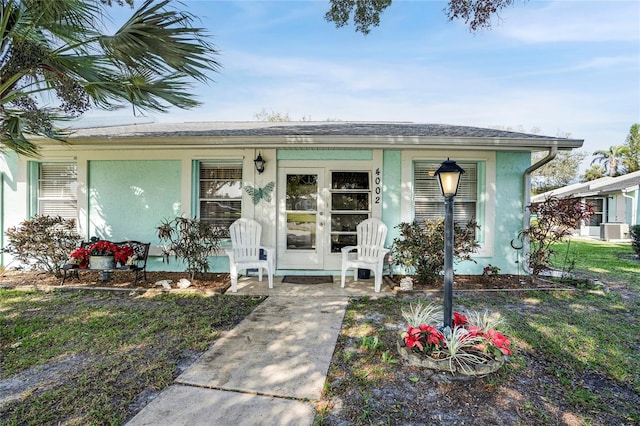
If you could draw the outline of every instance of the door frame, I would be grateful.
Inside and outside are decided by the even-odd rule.
[[[371,194],[369,216],[381,219],[382,213],[381,191],[382,161],[381,155],[374,155],[373,161],[359,161],[353,162],[330,160],[326,161],[318,160],[307,160],[293,161],[289,160],[279,161],[277,173],[277,182],[278,196],[276,208],[276,237],[277,269],[291,269],[322,270],[339,271],[341,267],[341,253],[331,253],[331,189],[331,172],[338,171],[370,172]],[[290,253],[283,249],[286,245],[286,211],[285,207],[286,187],[286,173],[297,172],[307,173],[321,169],[324,175],[322,179],[324,184],[322,188],[318,187],[318,195],[322,202],[324,225],[322,229],[318,229],[316,245],[322,244],[322,251],[323,259],[319,259],[318,265],[313,268],[311,264],[292,262],[289,257]],[[378,202],[374,201],[378,195]]]
[[[277,231],[277,257],[277,269],[305,269],[320,270],[324,269],[324,252],[326,245],[325,238],[326,220],[325,186],[326,168],[317,166],[309,167],[301,167],[279,167],[277,179],[278,184]],[[287,186],[286,177],[293,174],[317,174],[316,210],[309,210],[316,213],[315,244],[315,250],[287,250],[287,215],[289,211],[286,207]]]

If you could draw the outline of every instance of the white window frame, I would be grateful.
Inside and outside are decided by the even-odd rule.
[[[495,221],[496,179],[496,156],[494,151],[464,151],[456,152],[437,150],[432,151],[408,150],[402,153],[401,165],[402,169],[401,176],[402,187],[401,198],[401,222],[411,222],[415,219],[414,204],[414,193],[413,166],[415,161],[441,162],[448,158],[460,163],[484,163],[484,182],[481,182],[482,176],[478,172],[478,193],[476,203],[476,219],[480,228],[478,238],[481,245],[473,257],[494,257]]]
[[[332,251],[333,245],[333,236],[351,235],[355,237],[357,230],[349,231],[333,230],[333,219],[334,215],[365,215],[370,219],[372,215],[372,192],[373,182],[371,170],[331,169],[327,174],[329,180],[326,184],[329,193],[327,202],[330,207],[329,213],[331,218],[331,223],[329,223],[330,233],[330,239],[328,248],[331,253],[342,253],[339,251]],[[333,173],[358,173],[367,175],[368,182],[368,188],[364,189],[333,189]],[[342,194],[346,195],[353,194],[365,194],[367,197],[367,204],[368,208],[366,210],[348,209],[335,209],[333,205],[333,194]]]
[[[197,201],[198,216],[200,220],[212,222],[211,220],[202,217],[202,203],[207,202],[228,203],[226,202],[240,203],[240,211],[237,218],[243,217],[243,213],[244,205],[243,201],[244,167],[243,160],[240,159],[236,161],[225,160],[221,161],[211,160],[199,160],[197,184],[198,185],[196,193]],[[202,176],[202,168],[229,167],[237,168],[240,172],[240,176],[237,181],[240,187],[240,193],[239,197],[213,197],[209,198],[203,197],[201,195],[202,182],[206,180]],[[228,231],[228,225],[226,228]]]
[[[413,204],[414,212],[414,216],[417,216],[417,209],[418,203],[423,203],[431,208],[428,212],[424,212],[421,216],[426,220],[436,220],[444,217],[444,199],[435,172],[441,164],[437,162],[429,161],[415,160],[413,164],[414,173],[413,178],[413,183],[415,188]],[[455,220],[457,224],[464,224],[471,220],[477,220],[478,216],[478,162],[466,162],[458,161],[458,165],[466,171],[462,176],[455,199]],[[424,184],[420,186],[429,186],[428,190],[418,195],[418,179]],[[429,175],[422,173],[419,178],[417,173],[419,168],[429,165]],[[462,203],[473,204],[473,209],[465,213],[461,207]]]
[[[35,195],[33,212],[39,215],[60,216],[67,219],[74,219],[78,223],[78,167],[77,163],[72,161],[66,162],[44,162],[37,162],[37,172],[35,177],[34,188]],[[46,170],[47,168],[64,167],[70,167],[74,168],[73,177],[65,177],[62,173],[58,176]],[[43,207],[44,203],[60,204],[60,207],[51,209],[46,213]],[[48,194],[43,194],[43,185],[49,186]],[[48,176],[42,177],[46,171]]]

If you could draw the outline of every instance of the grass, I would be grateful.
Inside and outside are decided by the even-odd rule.
[[[554,246],[555,255],[553,259],[553,264],[556,268],[565,270],[570,269],[592,278],[599,278],[603,275],[610,280],[617,280],[626,282],[636,291],[640,291],[640,281],[638,277],[640,273],[640,263],[631,259],[620,258],[620,255],[630,255],[634,253],[630,243],[614,243],[591,240],[572,239]]]
[[[569,245],[569,256],[575,259],[573,272],[630,290],[636,297],[615,292],[592,291],[497,293],[486,295],[467,293],[454,299],[454,309],[498,312],[506,319],[499,329],[511,338],[516,348],[509,364],[497,374],[470,382],[435,383],[428,373],[416,368],[407,368],[397,361],[396,341],[403,327],[402,308],[408,308],[412,300],[389,298],[352,300],[347,311],[316,420],[316,424],[378,424],[441,423],[445,420],[452,425],[464,412],[482,416],[484,423],[517,424],[562,424],[567,416],[573,416],[583,424],[631,424],[640,422],[640,302],[640,264],[618,256],[632,253],[629,245],[576,240]],[[0,424],[14,425],[23,424],[121,424],[146,403],[145,397],[171,384],[183,366],[208,347],[223,330],[230,329],[264,299],[247,297],[209,297],[162,295],[146,298],[93,293],[41,293],[0,290],[0,381],[18,376],[26,385],[13,398],[0,403]],[[515,412],[514,418],[495,418],[486,408],[498,406],[501,413]],[[28,385],[31,378],[39,376],[48,378],[37,387]],[[559,254],[566,253],[567,244],[556,247]],[[463,417],[465,423],[473,424],[478,418]]]
[[[437,417],[431,417],[430,406],[438,405],[438,415],[452,422],[462,413],[470,413],[461,419],[473,423],[472,412],[495,404],[504,407],[509,405],[499,395],[520,395],[511,410],[521,424],[564,424],[567,418],[573,418],[582,424],[630,424],[640,422],[640,339],[640,263],[619,256],[632,253],[630,245],[576,240],[557,247],[558,254],[568,252],[575,260],[573,272],[631,291],[636,297],[624,296],[614,290],[610,292],[580,290],[556,292],[495,293],[488,295],[468,294],[454,298],[454,309],[498,312],[506,319],[499,329],[510,337],[516,348],[510,364],[496,374],[468,384],[436,384],[423,372],[386,362],[382,355],[394,345],[401,331],[398,325],[404,323],[400,313],[412,300],[384,299],[351,301],[328,379],[332,386],[323,405],[331,406],[330,398],[341,401],[344,408],[339,412],[324,411],[316,418],[316,424],[366,423],[357,414],[366,414],[366,422],[410,423],[420,419],[437,423]],[[373,395],[378,388],[390,391],[395,388],[399,389],[394,398],[406,408],[400,411],[368,399],[356,398],[345,400],[350,395]],[[378,356],[358,352],[359,341],[379,341]],[[371,380],[349,381],[348,377],[361,377],[366,372],[385,371]],[[485,422],[506,422],[485,413]],[[470,389],[482,393],[478,406],[474,407],[475,394]],[[429,391],[434,396],[432,400],[424,400]],[[437,403],[444,398],[450,405]]]
[[[223,331],[231,328],[261,302],[262,298],[220,296],[214,297],[160,295],[155,297],[130,297],[101,293],[42,293],[0,290],[0,379],[4,380],[17,374],[26,383],[35,376],[49,379],[36,386],[26,386],[15,391],[15,395],[0,405],[0,423],[7,425],[30,424],[122,424],[136,408],[139,396],[158,391],[171,384],[179,372],[181,363],[188,362],[205,350]]]

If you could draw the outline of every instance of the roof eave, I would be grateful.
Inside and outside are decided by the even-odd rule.
[[[207,146],[222,148],[280,148],[307,147],[343,149],[350,148],[440,149],[444,147],[459,150],[501,150],[536,151],[549,149],[555,147],[561,150],[570,150],[582,147],[584,140],[574,139],[550,139],[538,138],[534,139],[520,138],[460,137],[408,136],[359,136],[337,135],[309,136],[305,135],[251,136],[180,136],[158,135],[157,136],[99,137],[70,137],[65,145],[79,148],[86,146],[95,149],[112,149],[116,148],[129,149],[144,147],[171,148],[200,148]],[[43,140],[38,143],[47,148],[61,145],[58,141]]]

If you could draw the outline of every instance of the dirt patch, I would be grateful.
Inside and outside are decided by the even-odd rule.
[[[188,287],[193,290],[200,290],[210,293],[223,293],[230,285],[229,275],[225,273],[207,273],[200,275],[193,279],[186,272],[168,272],[160,271],[146,272],[147,280],[141,279],[134,286],[135,273],[124,271],[115,271],[111,273],[111,279],[107,281],[100,281],[101,275],[100,271],[84,270],[79,270],[79,279],[68,277],[64,284],[65,287],[94,287],[124,289],[164,289],[156,282],[168,280],[172,289],[178,289],[177,283],[182,279],[188,280],[192,284]],[[61,285],[61,278],[55,277],[53,274],[41,271],[5,271],[0,277],[0,286],[9,287],[27,286],[42,287],[55,287]]]
[[[454,291],[484,290],[489,291],[505,290],[550,289],[566,289],[568,287],[543,277],[533,280],[529,276],[505,274],[497,275],[455,275],[453,287]],[[413,291],[441,291],[444,285],[442,276],[435,284],[420,284],[414,282]],[[404,277],[397,275],[392,278],[397,290],[400,288],[400,280]]]

